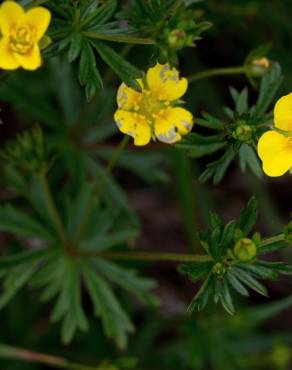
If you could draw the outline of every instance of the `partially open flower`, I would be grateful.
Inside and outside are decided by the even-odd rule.
[[[291,93],[279,99],[275,106],[274,113],[274,118],[275,130],[268,131],[262,135],[258,143],[258,153],[263,162],[263,171],[269,176],[274,177],[281,176],[292,168],[292,93]]]
[[[23,9],[19,4],[13,1],[5,1],[0,8],[0,29],[2,36],[0,43],[0,68],[7,70],[14,70],[21,67],[27,70],[34,70],[41,66],[41,58],[40,49],[38,44],[44,35],[49,25],[51,17],[51,13],[46,9],[42,7],[35,7],[26,12]]]
[[[167,65],[156,64],[156,66],[148,70],[145,81],[138,80],[142,91],[138,92],[129,87],[123,83],[119,88],[117,96],[118,109],[115,114],[114,118],[120,130],[120,131],[133,137],[135,145],[147,145],[152,138],[157,139],[162,142],[171,144],[180,140],[182,136],[190,132],[193,125],[193,117],[191,113],[183,108],[174,106],[176,100],[183,96],[186,92],[188,83],[185,78],[180,78],[177,70]]]

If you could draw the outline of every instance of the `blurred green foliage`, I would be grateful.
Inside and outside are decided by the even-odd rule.
[[[281,251],[291,241],[289,184],[284,180],[275,184],[284,191],[282,196],[265,181],[240,172],[231,163],[237,153],[242,171],[247,168],[258,177],[262,176],[254,151],[256,141],[261,131],[260,125],[271,120],[271,105],[281,92],[289,92],[292,82],[291,60],[290,1],[236,0],[176,1],[172,0],[130,1],[40,1],[56,15],[50,31],[53,42],[45,51],[45,67],[33,74],[20,71],[8,74],[0,83],[1,116],[8,139],[1,151],[1,180],[5,187],[0,208],[0,229],[3,233],[0,275],[4,288],[0,297],[1,317],[0,342],[56,355],[103,369],[178,370],[230,370],[259,369],[289,370],[292,355],[290,282],[272,283],[271,300],[252,295],[249,300],[234,296],[237,314],[233,317],[212,306],[199,313],[187,314],[186,308],[195,288],[182,276],[174,276],[162,265],[151,266],[126,260],[119,262],[98,258],[93,254],[132,249],[144,228],[130,200],[132,190],[141,187],[165,196],[168,202],[178,201],[183,221],[181,243],[190,244],[196,252],[204,247],[214,260],[197,264],[185,264],[179,269],[194,281],[210,275],[219,290],[207,291],[232,314],[234,309],[221,265],[228,248],[240,260],[239,247],[233,247],[236,242],[248,238],[264,253],[275,253],[276,259],[291,262],[291,253]],[[251,51],[266,43],[272,44],[268,56],[274,63],[261,80],[246,73],[236,76],[223,76],[191,83],[185,105],[197,116],[198,131],[178,145],[181,149],[157,147],[141,150],[126,149],[117,161],[114,174],[107,171],[120,136],[113,120],[116,89],[121,79],[137,89],[135,78],[155,60],[179,63],[183,74],[187,76],[205,69],[245,65]],[[277,273],[289,270],[282,263],[276,264],[272,254],[271,260],[241,261],[241,278],[227,274],[229,283],[241,294],[248,295],[244,284],[266,295],[266,289],[256,278],[275,278]],[[284,232],[284,240],[262,246],[258,233],[249,235],[257,219],[253,200],[237,221],[224,222],[238,215],[237,195],[244,193],[244,201],[257,192],[260,212],[259,230],[270,236]],[[1,370],[47,369],[44,365],[0,359]],[[215,208],[223,215],[224,223],[214,213],[211,217],[211,230],[196,236]],[[202,180],[222,181],[217,191],[196,181],[207,164]],[[161,298],[161,308],[157,308],[157,298],[153,295],[154,280],[140,275],[156,277],[160,286],[155,291]],[[150,236],[151,249],[160,248],[161,240]],[[229,179],[236,188],[233,192],[223,183]],[[210,154],[213,165],[200,158],[206,154]],[[218,161],[215,152],[228,149]],[[174,300],[163,303],[164,292]],[[31,7],[35,1],[25,0],[20,3]],[[49,198],[53,200],[61,217],[56,219],[56,211]],[[186,149],[195,159],[190,160],[182,149]],[[234,201],[236,212],[227,207]],[[67,345],[62,347],[58,332]],[[210,134],[210,130],[219,130],[219,134]],[[231,168],[223,180],[228,164]],[[49,324],[49,317],[58,324]],[[175,180],[176,188],[168,184]],[[224,244],[225,250],[217,249]]]

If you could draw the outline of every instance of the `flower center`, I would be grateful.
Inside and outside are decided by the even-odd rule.
[[[20,26],[12,27],[9,40],[9,45],[12,51],[19,54],[25,54],[29,52],[32,48],[34,43],[35,37],[35,30],[31,27],[27,25],[22,25]]]
[[[152,91],[147,90],[143,90],[143,92],[141,98],[137,103],[135,107],[135,111],[142,115],[146,118],[149,123],[152,123],[155,118],[159,115],[163,114],[165,108],[171,104],[167,101],[163,101],[159,100],[158,94]]]

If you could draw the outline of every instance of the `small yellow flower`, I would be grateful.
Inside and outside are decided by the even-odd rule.
[[[274,118],[275,130],[268,131],[261,136],[258,143],[258,152],[259,156],[263,162],[263,170],[268,176],[275,177],[281,176],[292,168],[292,93],[280,98],[276,104],[274,110]]]
[[[174,106],[176,100],[183,96],[187,89],[188,83],[185,78],[180,78],[177,70],[167,65],[156,64],[156,66],[149,69],[146,75],[145,81],[137,80],[141,87],[141,92],[136,91],[122,83],[118,91],[117,98],[118,109],[115,114],[114,118],[121,132],[134,137],[134,144],[140,146],[148,144],[151,139],[151,137],[165,143],[174,143],[180,140],[182,136],[190,132],[193,125],[193,117],[191,113],[183,108]]]
[[[0,68],[7,70],[14,70],[21,67],[27,70],[34,70],[41,66],[41,58],[40,49],[38,45],[39,42],[44,35],[49,25],[51,17],[50,11],[42,7],[36,7],[25,12],[19,4],[13,1],[5,1],[0,8],[0,31],[2,35],[0,42]]]

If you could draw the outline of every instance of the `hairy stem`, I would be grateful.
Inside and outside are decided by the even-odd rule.
[[[107,259],[115,260],[138,261],[149,261],[158,262],[162,261],[177,262],[203,262],[212,261],[211,257],[207,255],[191,254],[172,253],[164,252],[166,253],[160,252],[145,252],[143,251],[139,252],[123,251],[119,252],[115,251],[102,251],[98,252],[83,252],[79,253],[79,256],[86,257],[97,257]]]
[[[151,45],[155,44],[155,41],[151,39],[146,38],[142,38],[125,35],[114,35],[106,34],[95,32],[84,31],[83,34],[85,36],[91,38],[108,41],[118,42],[130,44],[147,45]]]
[[[18,348],[2,344],[0,344],[0,358],[13,359],[18,360],[35,363],[39,363],[59,369],[76,370],[97,370],[97,367],[93,367],[85,366],[81,364],[72,363],[66,359],[60,357],[54,356],[32,351],[26,349]]]
[[[217,68],[205,70],[194,74],[188,77],[189,84],[190,83],[200,80],[201,79],[202,79],[215,76],[224,75],[245,74],[246,70],[245,66],[237,66],[237,67]]]

